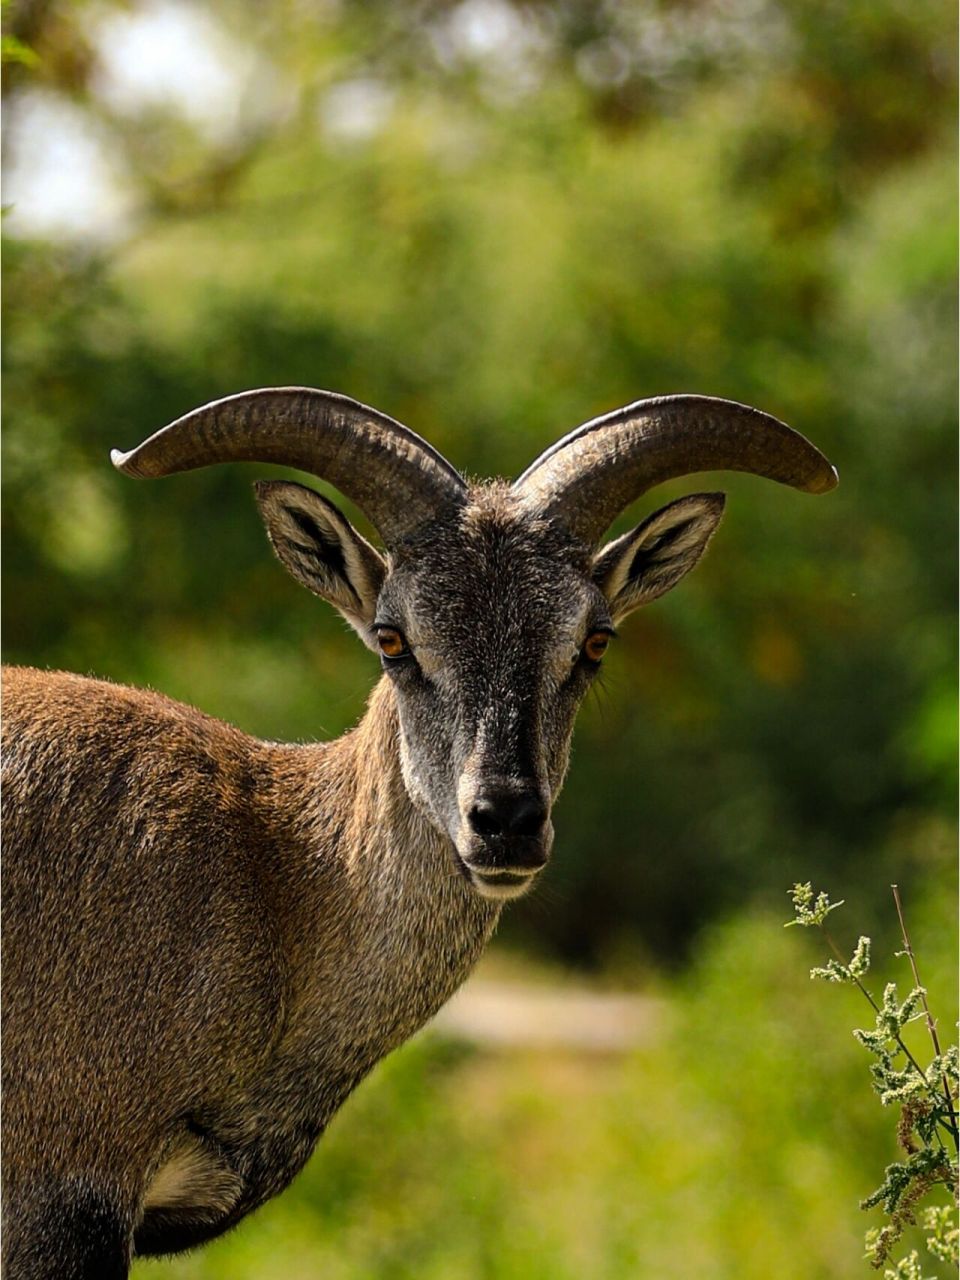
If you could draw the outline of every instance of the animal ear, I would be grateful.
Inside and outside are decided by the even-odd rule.
[[[256,499],[271,543],[279,559],[297,581],[333,605],[357,631],[369,648],[376,648],[370,629],[375,617],[376,602],[386,571],[386,564],[379,552],[356,531],[335,505],[310,489],[292,482],[260,481],[255,484]]]
[[[647,603],[668,591],[697,564],[721,518],[725,503],[725,495],[721,493],[693,495],[679,499],[656,512],[634,529],[609,544],[599,552],[594,562],[593,577],[609,603],[614,621],[618,621],[639,606]]]

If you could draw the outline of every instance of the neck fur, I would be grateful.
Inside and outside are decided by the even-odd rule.
[[[373,691],[366,715],[355,730],[327,746],[296,749],[286,785],[298,788],[301,829],[299,895],[289,918],[300,935],[288,940],[287,953],[295,957],[288,1022],[296,1037],[310,1041],[313,1062],[350,1087],[380,1058],[422,1026],[468,976],[495,928],[501,905],[478,896],[457,870],[450,842],[413,805],[403,783],[398,746],[400,729],[392,688],[385,678]]]

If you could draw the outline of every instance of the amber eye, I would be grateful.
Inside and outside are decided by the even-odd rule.
[[[398,658],[404,656],[407,651],[407,645],[402,633],[393,628],[383,627],[378,630],[377,636],[379,647],[384,656],[388,658]]]
[[[602,631],[598,631],[591,634],[584,643],[582,651],[585,657],[592,662],[600,662],[608,647],[610,637],[608,633]]]

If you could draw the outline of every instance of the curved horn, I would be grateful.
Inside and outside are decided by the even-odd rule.
[[[724,469],[746,471],[812,493],[825,493],[837,485],[837,472],[815,446],[785,424],[763,412],[732,401],[693,395],[675,395],[642,400],[584,424],[544,452],[513,485],[526,503],[546,515],[556,517],[587,542],[596,543],[620,512],[653,486],[667,480],[705,470]]]
[[[271,462],[307,471],[330,482],[363,510],[389,546],[434,515],[439,507],[462,499],[465,482],[450,464],[420,436],[385,415],[343,395],[309,388],[290,387],[253,390],[217,400],[182,416],[127,453],[111,451],[112,464],[129,476],[152,478],[223,462],[246,461]]]

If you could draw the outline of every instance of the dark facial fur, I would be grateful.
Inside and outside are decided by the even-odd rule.
[[[474,489],[466,507],[427,527],[395,553],[378,600],[376,622],[399,629],[408,642],[409,654],[382,662],[395,688],[401,726],[403,775],[412,799],[453,842],[453,856],[477,890],[492,897],[513,897],[525,891],[548,858],[553,834],[548,813],[565,775],[575,712],[598,667],[581,653],[588,634],[611,625],[606,601],[591,579],[589,555],[559,529],[520,511],[506,486],[492,485]]]

